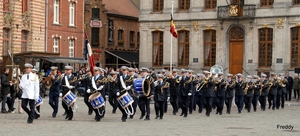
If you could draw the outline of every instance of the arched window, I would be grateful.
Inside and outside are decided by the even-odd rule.
[[[273,38],[273,29],[271,28],[263,28],[258,30],[259,42],[259,48],[258,55],[259,53],[258,63],[260,68],[271,68],[272,62],[272,56]]]
[[[152,34],[152,38],[153,54],[152,63],[153,67],[157,67],[162,66],[163,62],[163,32],[161,31],[153,31]]]
[[[180,66],[184,67],[188,66],[189,62],[189,31],[178,31],[178,66]]]
[[[203,36],[204,40],[204,53],[203,51],[204,57],[204,66],[206,67],[210,67],[214,65],[215,65],[216,59],[216,31],[214,30],[205,30],[202,32],[204,32]]]

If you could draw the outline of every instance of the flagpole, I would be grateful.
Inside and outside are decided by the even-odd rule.
[[[170,49],[171,47],[170,52],[170,73],[172,73],[172,52],[173,42],[172,41],[173,37],[172,39],[172,34],[170,35],[171,39],[171,44]],[[173,9],[174,1],[172,1],[172,6],[171,17],[173,17]]]

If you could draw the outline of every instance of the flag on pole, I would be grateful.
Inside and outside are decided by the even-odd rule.
[[[94,58],[93,53],[92,55],[92,50],[87,37],[87,35],[85,32],[85,60],[86,60],[88,61],[89,69],[93,74],[93,69],[95,65]]]
[[[177,38],[178,36],[175,25],[174,23],[172,13],[171,15],[170,27],[170,31],[173,36],[173,37]]]

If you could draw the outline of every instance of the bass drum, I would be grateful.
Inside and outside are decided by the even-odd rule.
[[[139,96],[140,98],[140,96],[145,97],[149,96],[151,88],[150,89],[150,84],[151,84],[149,80],[146,78],[136,78],[138,79],[134,79],[133,84],[134,82],[133,87],[133,93],[135,96]]]

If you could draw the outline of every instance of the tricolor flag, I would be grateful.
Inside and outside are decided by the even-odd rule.
[[[87,35],[85,32],[85,60],[87,60],[89,65],[90,70],[89,68],[89,70],[93,73],[93,69],[95,65],[94,58],[92,52],[92,50],[87,37]]]
[[[170,27],[170,31],[173,36],[173,37],[177,38],[178,36],[175,25],[173,20],[172,13],[171,15]]]

